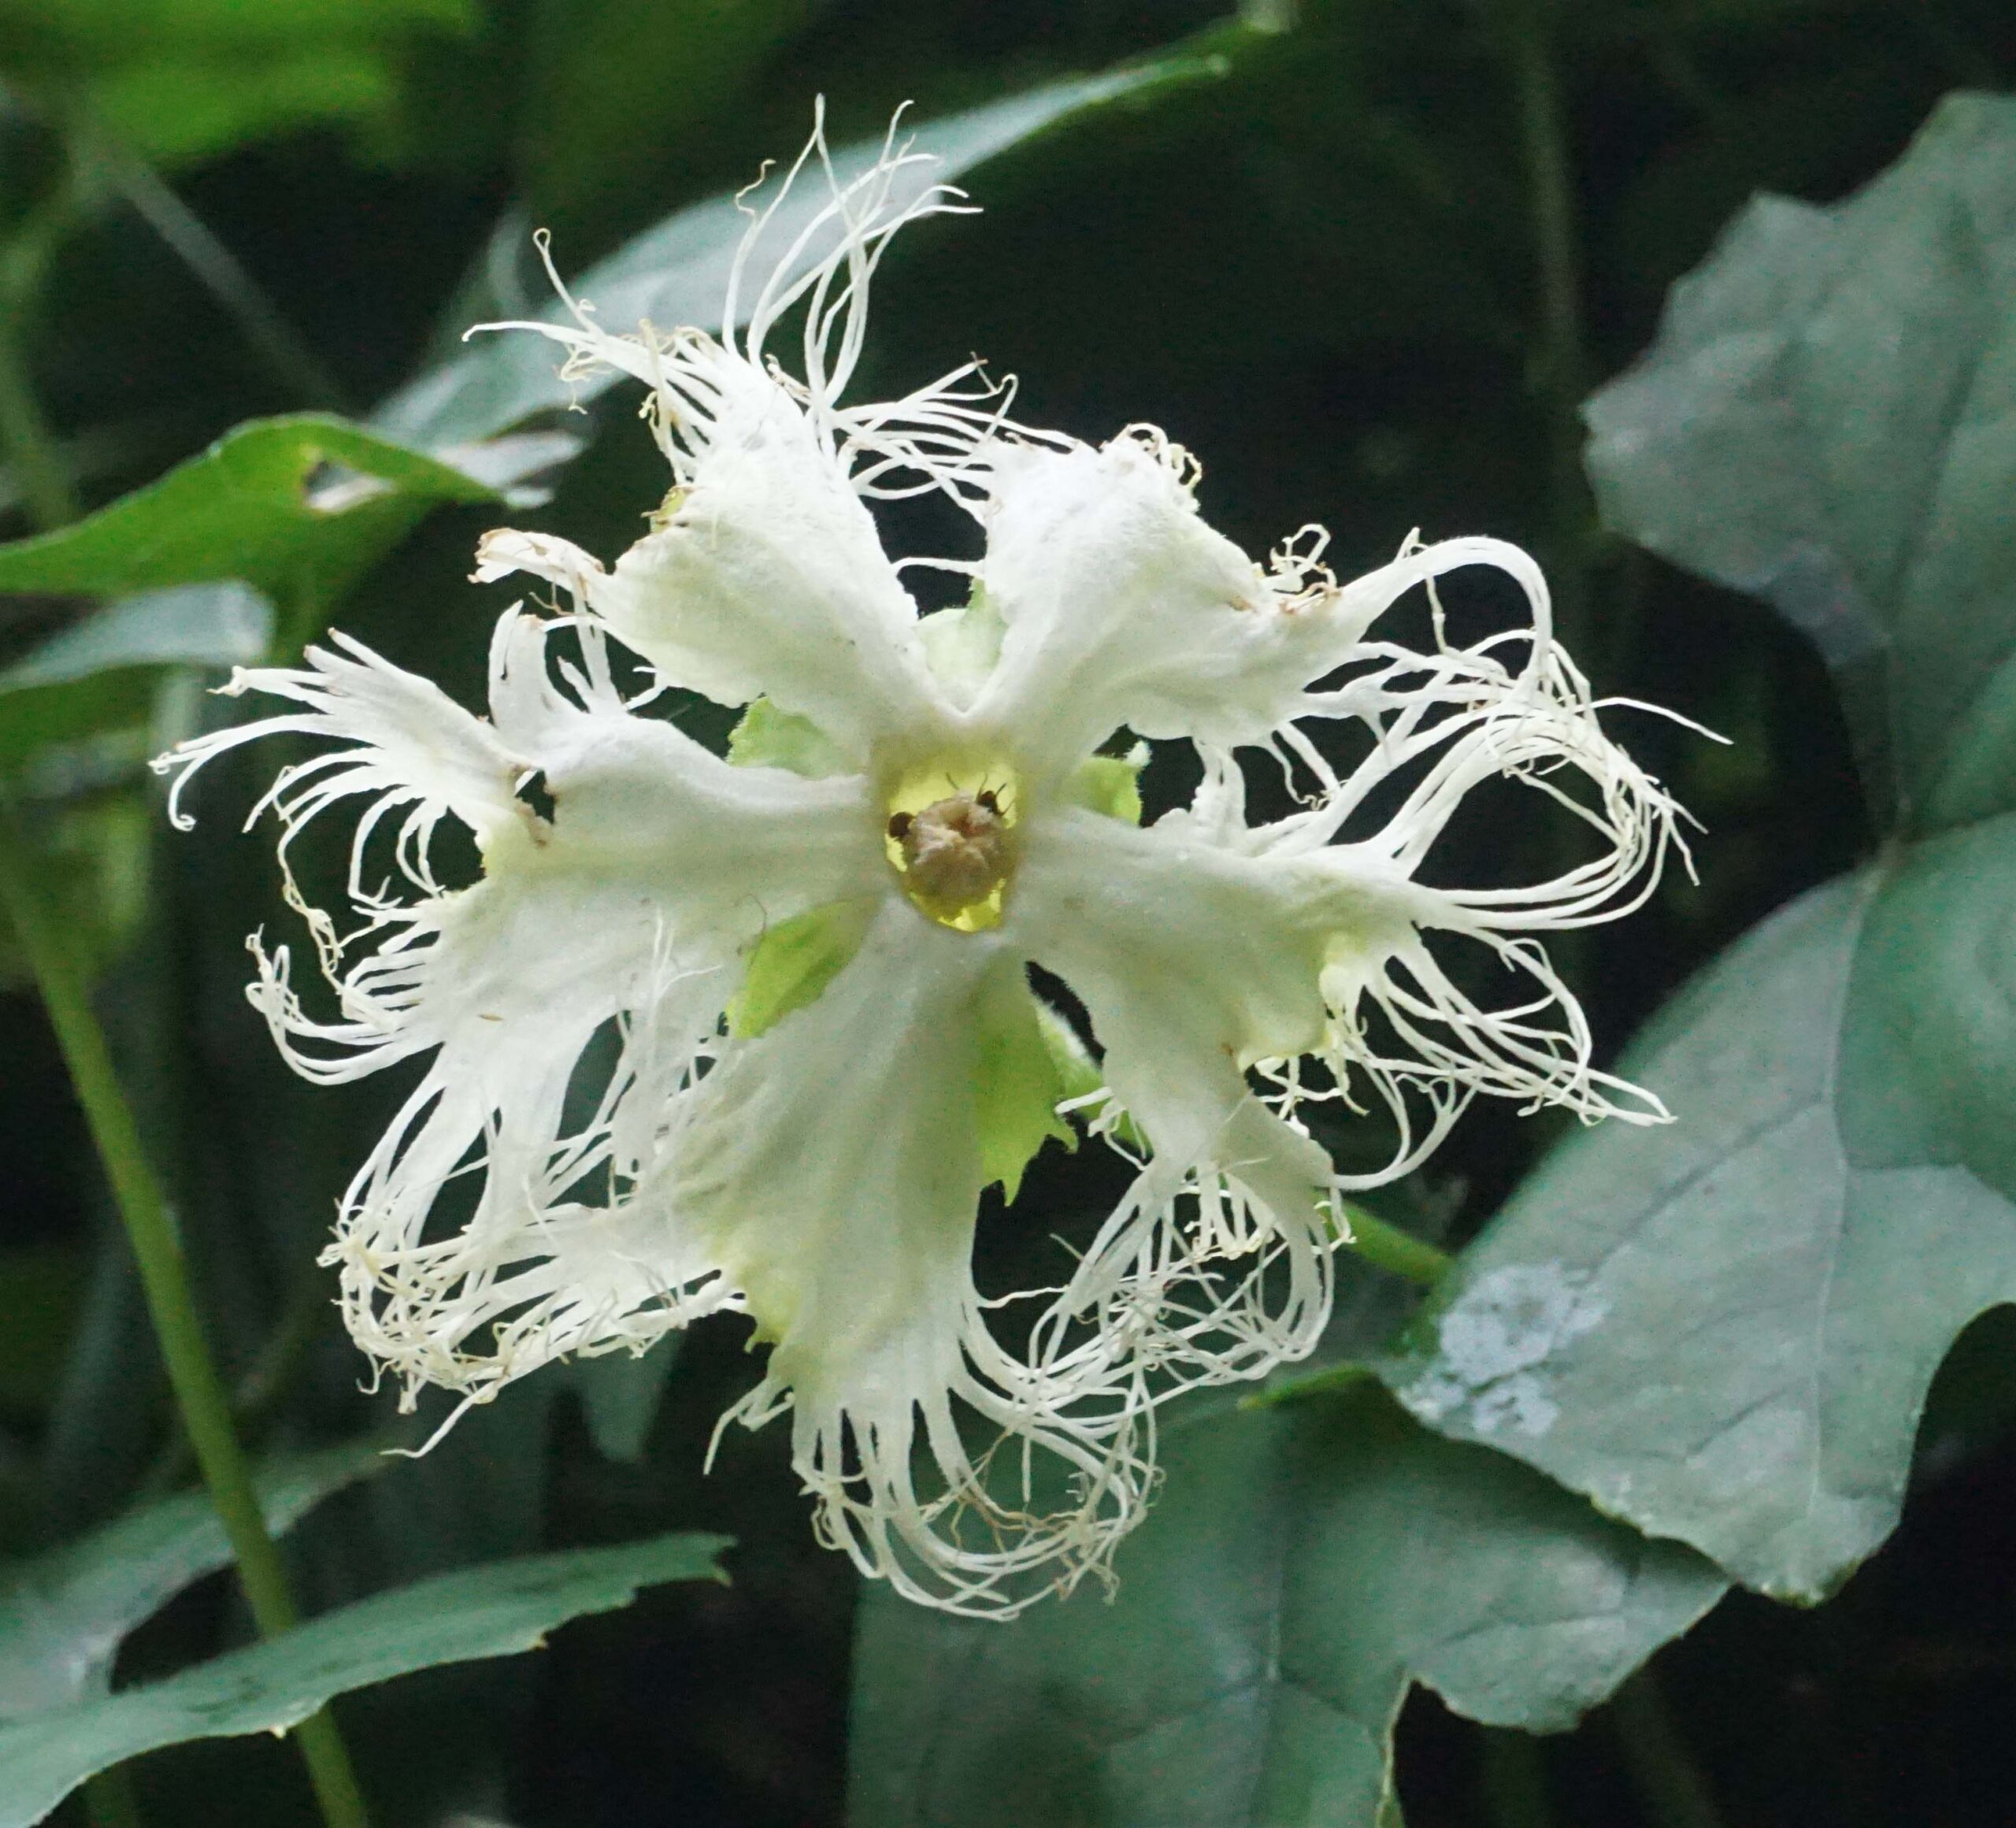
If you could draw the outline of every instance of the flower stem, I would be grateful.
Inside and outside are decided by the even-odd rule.
[[[276,379],[309,406],[341,413],[350,408],[328,369],[233,253],[153,168],[122,148],[94,143],[91,151],[106,164],[114,189],[235,320],[249,346]]]
[[[163,1189],[146,1158],[132,1109],[118,1082],[103,1033],[65,944],[61,915],[47,903],[39,882],[40,860],[13,806],[0,798],[0,895],[42,996],[140,1271],[143,1289],[183,1426],[236,1559],[240,1580],[261,1635],[275,1637],[294,1627],[298,1614],[231,1419],[228,1402],[198,1314],[186,1261]],[[369,1828],[361,1791],[332,1719],[325,1709],[302,1723],[296,1733],[328,1828]]]
[[[1432,1287],[1451,1270],[1454,1257],[1353,1203],[1340,1207],[1341,1214],[1347,1221],[1351,1235],[1339,1240],[1374,1265],[1424,1286]]]

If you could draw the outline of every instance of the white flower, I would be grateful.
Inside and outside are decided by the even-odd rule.
[[[785,1411],[822,1536],[917,1600],[1002,1616],[1105,1564],[1151,1489],[1154,1405],[1179,1389],[1255,1377],[1309,1352],[1328,1316],[1340,1194],[1418,1164],[1475,1092],[1656,1122],[1657,1101],[1592,1070],[1584,1019],[1534,937],[1636,906],[1673,841],[1671,803],[1603,732],[1584,680],[1551,639],[1544,580],[1523,553],[1487,538],[1418,547],[1340,586],[1308,528],[1258,567],[1198,516],[1190,459],[1153,428],[1132,427],[1099,449],[1015,425],[971,368],[892,404],[843,406],[876,259],[903,222],[952,206],[894,146],[831,198],[764,285],[747,330],[722,334],[537,324],[580,371],[607,364],[639,378],[673,485],[647,533],[613,568],[548,536],[500,530],[481,544],[478,579],[528,572],[565,595],[568,614],[505,613],[492,642],[487,721],[339,635],[298,669],[241,672],[226,690],[276,694],[299,708],[190,743],[158,764],[178,777],[251,738],[291,730],[333,745],[284,770],[265,798],[291,837],[337,801],[361,801],[348,889],[362,924],[348,934],[301,900],[340,1013],[317,1020],[295,999],[287,949],[263,950],[250,996],[297,1071],[329,1083],[423,1059],[424,1073],[346,1193],[330,1249],[353,1337],[412,1400],[430,1383],[476,1402],[558,1356],[633,1349],[717,1309],[749,1314],[770,1351],[763,1381],[724,1416],[756,1426]],[[984,1302],[969,1270],[977,1201],[1066,1124],[1061,1104],[1136,1163],[1131,1188],[1056,1288]],[[1506,778],[1535,789],[1584,821],[1590,859],[1534,888],[1459,891],[1421,880],[1430,849],[1473,786]],[[922,618],[882,548],[866,500],[936,488],[984,531],[967,603]],[[1529,611],[1521,626],[1473,643],[1410,650],[1374,630],[1411,588],[1478,565],[1508,575]],[[1342,1177],[1296,1116],[1311,1099],[1384,1111],[1399,1141],[1378,1174]],[[639,677],[747,709],[725,760],[624,695]],[[1193,747],[1203,775],[1188,806],[1139,825],[1138,740]],[[1279,764],[1299,810],[1251,823],[1240,750]],[[1509,994],[1481,1007],[1444,965],[1446,940],[1488,949]],[[480,880],[447,888],[434,875],[444,818],[474,834]],[[1098,1054],[1031,992],[1032,961],[1076,993]],[[788,311],[802,313],[802,374],[787,373],[769,347]],[[395,857],[402,888],[372,886],[369,857]]]

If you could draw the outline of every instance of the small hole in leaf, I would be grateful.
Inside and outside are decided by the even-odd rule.
[[[334,515],[348,512],[369,501],[394,492],[395,485],[380,476],[372,475],[337,461],[324,458],[316,462],[302,480],[302,491],[304,505],[313,513]]]

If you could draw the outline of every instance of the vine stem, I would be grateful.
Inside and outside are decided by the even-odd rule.
[[[132,1108],[120,1086],[103,1032],[74,966],[59,917],[39,886],[37,852],[12,803],[0,797],[0,894],[42,996],[138,1264],[152,1321],[184,1428],[235,1555],[243,1590],[261,1635],[272,1637],[292,1629],[298,1616],[274,1540],[268,1530],[247,1464],[233,1427],[228,1398],[196,1309],[187,1265],[164,1192],[147,1159]],[[295,1730],[328,1828],[369,1828],[361,1793],[334,1720],[325,1707]]]
[[[1591,378],[1584,302],[1584,275],[1570,132],[1558,65],[1556,0],[1510,0],[1501,15],[1530,213],[1538,313],[1531,382],[1546,419],[1548,443],[1547,513],[1553,525],[1543,553],[1550,581],[1554,629],[1561,644],[1593,681],[1605,677],[1613,652],[1600,641],[1593,609],[1592,562],[1598,528],[1594,503],[1583,471],[1581,405]],[[1583,929],[1556,935],[1549,951],[1569,984],[1587,986],[1596,950],[1593,934]],[[1581,832],[1570,821],[1555,827],[1555,866],[1566,874],[1585,860]]]
[[[1425,1287],[1434,1287],[1453,1266],[1453,1256],[1354,1204],[1347,1204],[1340,1211],[1348,1223],[1350,1235],[1338,1240],[1372,1264]]]
[[[1564,643],[1573,653],[1586,647],[1591,636],[1587,572],[1594,513],[1581,469],[1580,404],[1589,379],[1583,298],[1584,280],[1569,132],[1557,74],[1548,0],[1522,0],[1512,23],[1508,44],[1530,203],[1539,298],[1538,350],[1534,380],[1551,423],[1551,490],[1557,542],[1555,621]]]

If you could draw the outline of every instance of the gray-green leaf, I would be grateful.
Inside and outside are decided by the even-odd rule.
[[[1117,1601],[1091,1591],[1040,1605],[1007,1626],[929,1613],[872,1589],[864,1600],[853,1731],[852,1820],[884,1828],[1364,1828],[1395,1822],[1391,1731],[1410,1682],[1425,1682],[1473,1719],[1541,1731],[1563,1729],[1609,1694],[1655,1647],[1688,1628],[1725,1589],[1712,1566],[1677,1544],[1645,1541],[1506,1458],[1444,1443],[1413,1426],[1372,1385],[1258,1412],[1209,1413],[1165,1436],[1166,1484],[1154,1511],[1121,1552]]]
[[[1452,1437],[1492,1442],[1651,1532],[1690,1542],[1758,1590],[1810,1602],[1831,1593],[1895,1526],[1926,1389],[1955,1335],[2016,1291],[2016,103],[1965,95],[1945,102],[1900,164],[1851,202],[1825,212],[1765,199],[1675,296],[1652,357],[1592,403],[1592,462],[1614,525],[1707,574],[1760,591],[1812,630],[1839,669],[1869,757],[1894,758],[1906,830],[1866,871],[1814,892],[1749,935],[1662,1013],[1621,1068],[1664,1096],[1678,1121],[1657,1132],[1610,1126],[1573,1136],[1529,1179],[1381,1370],[1415,1415]]]
[[[132,1756],[188,1740],[285,1730],[306,1718],[333,1696],[437,1665],[498,1656],[539,1647],[549,1631],[573,1618],[627,1605],[640,1587],[662,1581],[721,1578],[716,1561],[726,1538],[679,1534],[615,1547],[538,1555],[477,1567],[380,1594],[313,1620],[284,1636],[229,1653],[161,1682],[0,1727],[0,1828],[31,1828],[88,1776]]]
[[[1640,543],[1714,580],[1765,596],[1811,636],[1839,674],[1873,799],[1911,829],[1933,829],[2016,806],[2016,99],[1959,94],[1941,105],[1903,158],[1858,195],[1829,209],[1763,196],[1735,221],[1707,263],[1675,287],[1655,345],[1640,364],[1588,402],[1588,464],[1606,522]]]
[[[1829,1593],[1895,1527],[1926,1390],[1952,1339],[1984,1308],[2016,1299],[2016,816],[1925,842],[1861,875],[1818,890],[1745,938],[1667,1009],[1621,1067],[1662,1095],[1680,1117],[1670,1129],[1582,1132],[1550,1157],[1470,1250],[1380,1372],[1416,1415],[1444,1433],[1510,1452],[1647,1530],[1692,1543],[1753,1588],[1811,1601]]]

